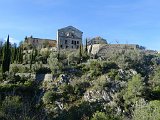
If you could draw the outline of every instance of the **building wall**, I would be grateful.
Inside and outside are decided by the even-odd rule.
[[[79,45],[82,45],[82,38],[83,32],[82,32],[79,30],[71,26],[69,26],[58,30],[57,35],[57,48],[62,49],[77,49],[81,46]]]
[[[100,37],[94,37],[96,38],[92,38],[89,42],[88,40],[87,45],[96,44],[107,44],[107,41],[104,39]]]
[[[102,46],[97,53],[98,53],[98,56],[105,56],[110,55],[116,53],[121,53],[123,51],[127,51],[132,50],[130,51],[137,50],[145,50],[143,49],[138,45],[136,44],[108,44],[103,46]]]
[[[35,38],[31,37],[27,37],[27,39],[26,37],[24,43],[26,43],[26,44],[34,46],[40,48],[44,47],[45,44],[48,44],[48,47],[56,47],[57,43],[57,41],[55,40],[47,39]]]

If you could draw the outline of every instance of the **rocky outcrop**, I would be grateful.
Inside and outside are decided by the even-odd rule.
[[[84,96],[83,96],[85,101],[92,102],[97,102],[101,103],[104,107],[104,109],[106,105],[111,107],[112,109],[113,107],[116,114],[120,114],[124,111],[123,110],[119,104],[118,106],[117,100],[119,99],[119,95],[122,89],[123,89],[127,86],[127,82],[126,79],[128,79],[129,80],[132,76],[137,74],[137,72],[131,69],[126,71],[126,70],[119,69],[118,72],[119,76],[123,79],[121,80],[114,80],[111,78],[109,78],[106,74],[106,79],[107,83],[106,85],[102,87],[103,86],[98,87],[101,89],[95,89],[93,85],[93,88],[88,89],[84,94]]]
[[[70,83],[70,79],[68,75],[62,74],[59,76],[59,79],[56,84],[58,85],[65,84],[69,84]]]

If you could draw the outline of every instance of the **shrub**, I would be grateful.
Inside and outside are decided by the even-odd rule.
[[[14,73],[18,73],[19,71],[19,67],[18,66],[14,64],[15,65],[12,65],[10,70]]]
[[[78,95],[82,96],[88,87],[90,87],[90,83],[88,82],[79,82],[81,83],[77,83],[74,87],[74,93]]]
[[[96,81],[94,81],[94,85],[93,89],[96,90],[103,90],[108,84],[108,82],[105,75],[100,75],[102,76],[98,77]]]
[[[105,73],[109,70],[112,69],[117,69],[118,67],[116,63],[112,62],[103,61],[101,64],[101,66],[104,74]]]
[[[136,120],[159,120],[160,116],[160,101],[151,101],[147,104],[141,104],[143,103],[137,104],[137,105],[134,111],[133,119]]]
[[[92,77],[96,77],[102,74],[102,69],[101,64],[97,61],[93,60],[91,61],[90,62],[90,72]]]
[[[108,77],[112,79],[113,80],[115,80],[116,75],[117,77],[118,71],[114,69],[110,69],[112,70],[108,73]]]
[[[55,101],[54,100],[58,99],[58,96],[60,96],[56,93],[52,91],[49,91],[45,92],[45,93],[42,99],[44,104],[51,104]]]
[[[108,116],[104,115],[106,114],[102,112],[98,112],[98,111],[92,116],[94,117],[90,120],[110,120]]]
[[[120,120],[112,115],[108,115],[103,112],[101,112],[97,111],[97,113],[96,111],[91,119],[92,120]]]
[[[49,66],[51,70],[54,75],[60,74],[63,68],[63,66],[62,62],[60,62],[56,57],[55,59],[54,54],[51,54],[49,58],[47,59]]]
[[[0,117],[4,116],[4,118],[9,119],[17,118],[15,117],[18,116],[22,113],[22,107],[23,109],[22,105],[23,105],[21,101],[21,98],[18,96],[7,96],[4,101],[3,101],[1,106],[0,107],[1,108],[0,111],[2,115],[3,116],[0,116]]]
[[[138,75],[134,75],[130,81],[128,82],[128,86],[125,93],[123,97],[125,101],[126,104],[135,104],[137,100],[138,101],[140,98],[140,96],[141,98],[145,89],[144,86],[141,76],[142,75],[136,74]]]

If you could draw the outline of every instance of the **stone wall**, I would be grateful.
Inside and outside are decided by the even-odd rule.
[[[106,40],[101,37],[96,37],[94,38],[93,38],[87,42],[87,45],[96,44],[107,44],[107,40]]]
[[[145,49],[145,48],[136,44],[94,44],[92,45],[92,49],[91,53],[93,54],[97,54],[99,56],[103,56],[112,54],[121,52],[127,50],[135,50],[148,51],[146,50]],[[90,45],[88,47],[90,50]]]
[[[24,43],[25,44],[34,46],[39,48],[48,47],[56,47],[57,43],[57,41],[55,40],[48,39],[34,38],[32,36],[30,37],[26,37]]]
[[[82,36],[83,32],[81,32],[81,31],[77,29],[72,26],[69,26],[58,30],[57,35],[57,47],[60,49],[77,49],[81,46],[79,45],[82,45]]]

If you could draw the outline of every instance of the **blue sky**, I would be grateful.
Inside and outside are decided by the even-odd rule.
[[[108,43],[116,43],[116,41],[119,43],[130,43],[142,45],[149,49],[160,50],[160,4],[160,0],[0,0],[0,39],[5,39],[9,33],[12,41],[16,42],[24,40],[25,36],[31,36],[35,37],[44,38],[56,39],[56,33],[57,29],[71,25],[74,26],[84,32],[83,38],[91,38],[97,36],[101,36],[106,39],[107,39]]]

